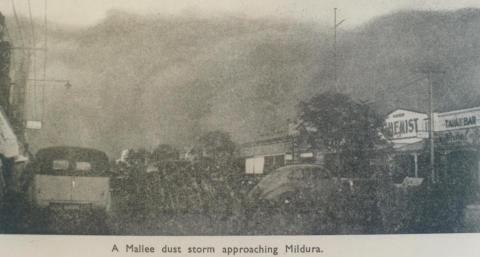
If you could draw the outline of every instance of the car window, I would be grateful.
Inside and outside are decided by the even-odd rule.
[[[316,179],[325,179],[330,178],[330,177],[329,173],[325,170],[319,167],[311,167],[305,170],[305,176],[309,178]]]
[[[80,171],[91,171],[92,168],[91,163],[87,162],[86,162],[78,161],[80,162],[76,162],[75,166],[75,170]]]
[[[66,160],[53,160],[53,164],[52,166],[53,170],[68,170],[69,166],[69,162]]]
[[[293,171],[288,177],[292,179],[301,179],[305,177],[305,174],[301,171]]]
[[[290,174],[287,176],[291,179],[324,179],[332,177],[330,175],[327,171],[320,167],[310,166],[303,166],[301,167],[289,167]]]

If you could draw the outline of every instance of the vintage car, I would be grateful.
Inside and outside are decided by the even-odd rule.
[[[98,209],[109,211],[111,204],[109,169],[109,162],[106,154],[98,150],[88,148],[74,147],[51,147],[39,150],[36,155],[31,168],[33,172],[30,193],[31,199],[35,206],[40,207],[45,207],[71,209],[81,209],[85,208]]]
[[[70,233],[62,229],[68,229],[76,227],[77,231],[83,231],[86,223],[97,229],[106,226],[106,221],[111,209],[111,189],[108,157],[104,152],[89,148],[65,146],[43,148],[37,152],[29,168],[27,196],[32,207],[28,219],[37,232]],[[83,222],[86,218],[90,222]],[[71,233],[78,233],[72,229]]]
[[[291,206],[295,205],[296,211],[314,207],[308,202],[318,202],[321,198],[325,198],[332,192],[337,190],[334,178],[329,171],[318,165],[306,164],[300,165],[289,165],[278,169],[261,179],[259,183],[249,192],[249,199],[254,202],[261,203],[270,207],[281,208],[285,209],[286,211],[291,210]]]
[[[309,164],[297,164],[279,168],[266,176],[249,192],[246,207],[246,217],[249,229],[252,234],[320,234],[353,233],[359,232],[367,223],[374,222],[371,218],[376,218],[375,210],[376,202],[376,181],[371,179],[347,178],[336,177],[330,171],[319,165]],[[347,225],[351,227],[339,227]]]

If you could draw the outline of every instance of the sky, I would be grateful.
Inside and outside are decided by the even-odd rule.
[[[13,3],[19,14],[28,15],[28,2],[31,1],[31,10],[34,17],[42,18],[45,10],[45,1],[47,1],[47,15],[49,20],[61,24],[80,26],[91,26],[101,21],[109,10],[115,9],[140,14],[189,15],[221,15],[225,13],[256,18],[261,17],[285,17],[303,21],[313,21],[325,23],[333,23],[333,8],[338,8],[339,19],[346,19],[345,27],[359,25],[375,17],[387,14],[397,10],[408,9],[433,10],[452,10],[469,7],[480,7],[480,0],[0,0],[0,12],[8,15],[12,14]]]

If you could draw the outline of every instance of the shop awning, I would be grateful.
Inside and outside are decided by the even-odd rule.
[[[5,157],[10,158],[19,156],[19,144],[16,136],[10,124],[4,111],[0,108],[0,154],[4,156]]]
[[[425,145],[424,141],[423,140],[417,142],[405,144],[394,144],[393,148],[398,152],[418,152],[423,150]]]

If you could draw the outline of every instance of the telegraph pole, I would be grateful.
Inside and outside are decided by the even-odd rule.
[[[0,105],[5,111],[10,118],[11,110],[9,102],[10,94],[10,79],[9,75],[10,71],[11,46],[10,42],[7,41],[5,36],[6,32],[6,24],[5,17],[0,12]]]
[[[437,74],[444,73],[444,71],[430,67],[429,67],[422,70],[421,72],[426,74],[427,79],[428,83],[429,107],[428,105],[429,113],[429,132],[428,139],[429,137],[430,159],[430,164],[431,178],[432,182],[436,182],[435,159],[435,154],[434,131],[435,126],[434,113],[434,108],[433,85],[433,74]]]
[[[339,22],[337,22],[337,8],[334,8],[334,19],[333,23],[334,35],[333,46],[334,54],[333,52],[334,71],[334,75],[335,91],[338,92],[338,81],[337,76],[338,78],[337,71],[337,28],[346,20],[344,19]]]
[[[430,69],[427,73],[428,86],[429,102],[429,132],[430,154],[430,166],[432,181],[434,182],[436,181],[435,166],[435,154],[434,149],[435,151],[434,142],[434,132],[433,134],[434,129],[433,100],[433,87],[432,76],[432,72]]]
[[[334,74],[335,90],[338,91],[337,86],[337,55],[336,42],[337,24],[337,18],[336,11],[337,13],[337,8],[334,8],[334,40],[333,44],[334,52]]]

